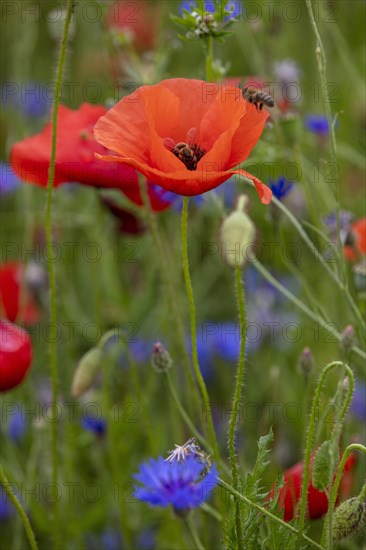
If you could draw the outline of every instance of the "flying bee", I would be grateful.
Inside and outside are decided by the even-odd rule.
[[[255,105],[257,111],[262,111],[264,105],[268,107],[274,107],[274,101],[272,97],[264,92],[254,87],[250,86],[245,86],[242,91],[243,98],[249,102]]]
[[[169,138],[164,138],[164,146],[174,154],[185,165],[188,170],[192,171],[196,170],[198,161],[202,158],[206,151],[202,149],[195,143],[196,133],[197,133],[196,128],[191,128],[187,134],[187,143],[183,142],[175,143],[173,139]]]

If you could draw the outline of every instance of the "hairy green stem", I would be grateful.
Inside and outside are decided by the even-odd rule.
[[[184,328],[181,317],[176,298],[179,290],[175,288],[172,279],[171,269],[169,265],[168,258],[154,213],[152,212],[149,198],[147,190],[147,179],[139,174],[139,182],[141,194],[144,204],[147,222],[151,232],[155,248],[158,255],[161,275],[164,286],[167,290],[167,294],[177,331],[179,342],[180,351],[184,359],[185,368],[188,379],[188,383],[190,394],[192,398],[196,414],[200,414],[200,398],[197,386],[191,368],[189,356],[186,347]]]
[[[272,275],[254,255],[251,255],[252,264],[263,276],[268,281],[280,292],[296,305],[303,312],[317,323],[325,330],[339,341],[342,339],[342,335],[334,329],[334,325],[328,323],[319,315],[311,310],[300,300],[278,281]],[[357,355],[363,359],[366,359],[366,352],[355,345],[351,348]]]
[[[262,507],[256,503],[252,501],[236,490],[224,481],[218,477],[219,484],[222,488],[235,497],[240,499],[247,505],[257,510],[261,514],[265,516],[272,521],[282,526],[282,527],[295,534],[299,531],[294,527],[280,518],[274,515],[268,510]],[[324,547],[314,541],[308,537],[304,534],[302,534],[302,538],[310,544],[313,548],[317,548],[319,550],[324,550]]]
[[[239,491],[238,465],[235,447],[235,433],[239,410],[245,370],[246,323],[245,296],[242,278],[242,272],[240,266],[235,266],[235,288],[240,330],[240,347],[238,361],[236,381],[232,403],[232,412],[229,424],[228,443],[233,486],[235,490]],[[241,525],[240,508],[240,501],[236,497],[235,502],[235,517],[237,541],[239,548],[243,546],[243,538]]]
[[[350,444],[345,450],[343,454],[342,458],[339,464],[335,478],[329,498],[328,511],[324,521],[321,542],[325,546],[327,539],[327,533],[329,533],[329,526],[331,515],[335,507],[336,502],[340,483],[345,465],[351,452],[355,451],[359,451],[366,454],[366,447],[360,444]],[[359,500],[363,501],[366,496],[366,484],[365,484],[359,496]],[[328,537],[328,545],[331,538]]]
[[[38,546],[35,537],[34,533],[28,518],[21,504],[17,498],[6,476],[2,466],[0,464],[0,481],[4,488],[9,498],[9,499],[16,509],[19,515],[24,527],[30,546],[32,550],[38,550]]]
[[[298,540],[301,541],[305,524],[305,518],[307,506],[307,497],[310,474],[310,460],[317,414],[319,409],[320,399],[321,392],[323,388],[324,381],[330,371],[335,368],[341,367],[346,370],[349,380],[349,386],[346,397],[343,404],[340,415],[340,422],[342,422],[345,416],[353,394],[354,384],[354,376],[351,368],[347,365],[340,361],[335,361],[330,363],[323,369],[318,382],[314,396],[311,410],[305,449],[302,485],[300,503],[300,512],[298,526]]]
[[[198,358],[196,328],[196,310],[193,291],[190,274],[188,250],[188,210],[189,198],[185,196],[183,201],[181,231],[182,245],[182,264],[184,275],[187,296],[189,304],[190,324],[191,337],[192,359],[193,367],[200,390],[203,402],[205,415],[207,419],[210,442],[213,449],[213,453],[219,467],[221,466],[221,461],[215,432],[211,410],[211,406],[206,386],[200,370]]]
[[[52,463],[53,471],[52,476],[53,486],[57,488],[59,478],[58,441],[58,430],[57,421],[58,411],[57,407],[58,391],[57,339],[57,312],[55,266],[52,257],[48,254],[48,269],[50,292],[50,329],[49,336],[50,364],[52,388],[52,408],[51,431],[51,445]],[[52,135],[50,161],[48,173],[47,197],[45,223],[46,243],[49,250],[52,245],[52,205],[53,191],[55,176],[55,169],[57,138],[58,112],[66,53],[69,29],[73,10],[74,0],[68,0],[67,9],[59,55],[57,69],[55,87],[55,96],[52,119]],[[55,550],[59,550],[61,541],[60,524],[60,514],[58,498],[55,498],[53,506],[54,514],[53,528],[54,544]]]

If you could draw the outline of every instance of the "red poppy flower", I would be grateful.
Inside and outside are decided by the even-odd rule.
[[[24,265],[14,262],[9,262],[4,264],[0,265],[0,314],[12,322],[17,320],[26,324],[31,324],[37,322],[41,316],[40,312],[29,293],[25,289],[24,294],[25,303],[23,308],[20,301],[21,299],[21,284],[24,271]]]
[[[366,255],[366,216],[354,222],[351,227],[350,235],[353,242],[352,246],[344,246],[344,253],[346,258],[351,261],[356,261],[358,255]]]
[[[128,165],[118,162],[107,164],[95,158],[95,153],[106,154],[107,150],[94,140],[92,131],[95,123],[108,110],[103,106],[84,103],[79,109],[73,110],[61,105],[58,114],[57,147],[54,186],[69,182],[77,182],[88,186],[120,189],[131,200],[137,204],[142,204],[138,186],[138,180],[136,171]],[[11,148],[10,161],[14,171],[23,181],[47,186],[51,147],[52,124],[48,123],[41,132],[17,143]],[[149,192],[151,205],[154,210],[162,210],[168,207],[169,203],[160,198],[159,191],[150,185]]]
[[[107,27],[112,29],[115,28],[131,36],[131,40],[137,50],[142,51],[154,49],[158,33],[158,29],[161,12],[160,6],[148,0],[135,0],[132,2],[128,0],[118,0],[111,4],[106,20]]]
[[[257,111],[254,105],[244,100],[240,90],[236,87],[178,78],[163,81],[153,86],[143,86],[124,98],[96,123],[94,134],[97,141],[109,149],[116,152],[118,156],[96,155],[102,159],[112,162],[124,162],[135,168],[151,181],[170,191],[183,195],[191,196],[200,194],[215,188],[235,174],[241,174],[252,179],[263,203],[268,204],[272,195],[271,190],[258,179],[243,170],[233,168],[248,157],[259,138],[269,115],[266,110]]]
[[[27,332],[15,325],[6,321],[0,320],[0,391],[6,391],[16,387],[21,383],[26,375],[31,364],[32,354],[31,340]]]
[[[288,522],[292,520],[294,516],[296,508],[300,500],[303,475],[303,462],[299,462],[289,469],[284,474],[284,486],[280,489],[278,502],[279,508],[284,510],[283,519]],[[310,481],[308,488],[307,498],[308,514],[311,519],[316,519],[325,515],[328,509],[328,498],[325,492],[321,492],[314,487]],[[349,491],[351,482],[352,470],[357,462],[356,454],[351,453],[346,463],[340,486],[340,492],[346,496]],[[273,498],[274,494],[274,489],[273,487],[268,498]],[[310,472],[310,480],[311,478],[311,470]]]

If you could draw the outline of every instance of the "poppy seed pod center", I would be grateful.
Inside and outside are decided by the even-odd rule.
[[[200,160],[205,154],[206,150],[200,147],[195,141],[197,132],[196,128],[191,128],[187,134],[187,143],[182,141],[176,144],[173,139],[169,138],[164,138],[164,146],[170,151],[185,165],[188,170],[193,171],[197,169],[197,165]]]

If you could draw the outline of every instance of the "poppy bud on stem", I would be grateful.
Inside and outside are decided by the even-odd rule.
[[[221,229],[221,241],[224,251],[226,261],[231,266],[243,267],[247,258],[246,250],[252,246],[255,235],[255,227],[251,220],[245,211],[248,203],[248,199],[246,195],[241,195],[238,200],[236,210],[229,215],[223,222]]]

